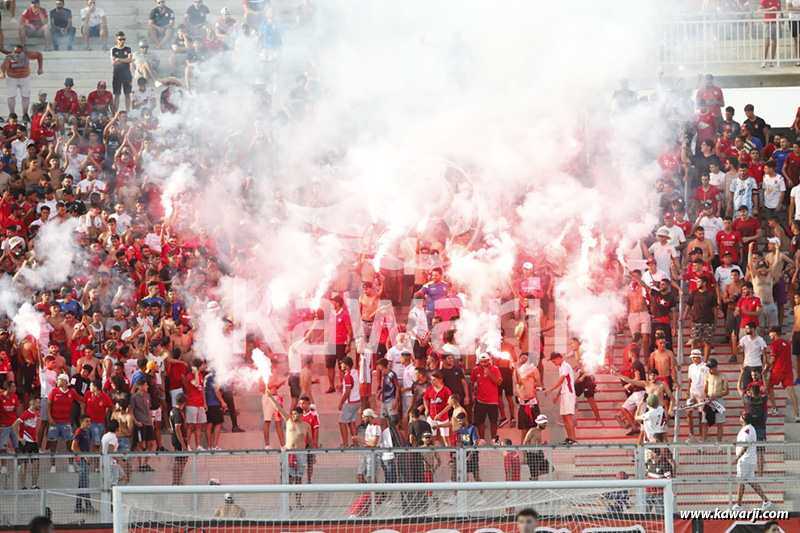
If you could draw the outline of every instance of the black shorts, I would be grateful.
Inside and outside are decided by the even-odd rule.
[[[474,406],[472,423],[476,425],[483,425],[487,416],[487,414],[491,424],[496,424],[498,420],[498,404],[486,404],[476,401]]]
[[[88,31],[89,37],[99,37],[100,35],[101,24],[99,24],[95,26],[90,26],[88,27]]]
[[[214,406],[208,406],[206,413],[207,422],[213,425],[219,425],[223,424],[224,420],[223,413],[221,405]]]
[[[473,452],[467,460],[466,463],[466,467],[467,473],[479,473],[479,461],[478,452]]]
[[[545,457],[544,452],[540,450],[525,452],[526,460],[530,473],[530,477],[533,479],[538,478],[541,474],[545,474],[549,472],[549,462]]]
[[[502,382],[498,387],[498,391],[499,395],[505,394],[508,398],[513,396],[513,373],[511,368],[499,368],[501,374]]]
[[[790,20],[790,23],[792,35],[793,38],[798,37],[799,34],[800,36],[800,20]]]
[[[791,339],[791,346],[793,355],[800,355],[800,331],[793,331]]]
[[[153,426],[143,426],[135,430],[137,443],[155,441],[155,434]]]
[[[341,344],[337,344],[335,345],[328,345],[327,351],[325,355],[325,363],[326,369],[331,369],[336,368],[346,355],[347,345]]]
[[[517,422],[519,430],[527,430],[535,426],[535,419],[540,415],[540,407],[537,403],[533,405],[519,405]]]
[[[288,383],[290,390],[290,394],[291,398],[299,398],[301,391],[300,382],[300,378],[299,374],[290,374],[288,378]]]
[[[575,391],[576,397],[582,395],[586,398],[594,398],[596,391],[596,383],[593,377],[589,375],[585,375],[583,379],[575,382]]]
[[[127,95],[131,94],[132,90],[132,76],[129,74],[125,75],[114,75],[112,80],[112,84],[113,94],[116,96],[120,95],[123,91]]]
[[[40,460],[37,458],[25,458],[24,454],[39,454],[39,448],[38,444],[30,442],[24,441],[20,443],[20,454],[23,454],[19,459],[21,463],[34,462]]]

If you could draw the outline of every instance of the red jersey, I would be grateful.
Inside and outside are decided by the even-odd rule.
[[[200,375],[200,386],[196,386],[191,383],[195,376],[193,372],[191,373],[187,373],[184,377],[184,386],[187,392],[187,403],[186,405],[194,407],[204,407],[204,403],[203,384],[205,377],[201,372]]]
[[[665,177],[670,177],[675,174],[679,173],[679,169],[681,168],[680,156],[677,154],[668,152],[659,154],[657,160],[662,169],[662,175]]]
[[[170,386],[172,390],[182,389],[183,378],[189,372],[186,366],[182,364],[173,364],[169,366],[167,374],[170,382]]]
[[[761,228],[760,224],[756,218],[751,216],[747,220],[743,220],[740,218],[736,218],[732,223],[732,229],[738,232],[742,238],[754,236]],[[744,252],[746,255],[750,247],[756,241],[752,241],[743,244],[745,245]]]
[[[775,362],[770,372],[771,375],[778,376],[785,375],[792,376],[793,374],[791,356],[791,344],[782,338],[777,338],[770,343],[770,355],[775,357]]]
[[[766,11],[764,14],[765,24],[775,24],[774,20],[777,16],[777,12],[781,11],[781,4],[780,0],[761,0],[759,7],[770,11]]]
[[[33,117],[31,124],[30,135],[31,140],[37,143],[54,143],[57,131],[55,123],[53,123],[48,127],[41,124],[42,115],[37,115]]]
[[[5,393],[0,393],[0,427],[7,427],[13,425],[17,418],[17,410],[20,405],[16,394],[11,394],[7,396]]]
[[[722,200],[722,196],[718,188],[711,184],[708,189],[704,190],[702,186],[698,187],[695,192],[693,198],[695,202],[701,203],[705,201],[712,201],[712,213],[716,213],[718,202]]]
[[[783,175],[793,181],[796,186],[800,178],[800,157],[793,152],[790,152],[785,159],[783,167]]]
[[[491,381],[488,375],[484,375],[484,368],[479,365],[474,368],[471,373],[471,383],[475,384],[476,396],[477,401],[486,404],[499,404],[499,392],[498,385]],[[502,379],[499,368],[490,364],[487,368],[488,372],[496,377],[497,381]]]
[[[20,433],[24,441],[35,443],[37,442],[36,435],[37,428],[40,418],[39,412],[33,412],[28,409],[26,409],[18,418],[21,422],[19,427]]]
[[[724,100],[722,91],[719,87],[713,86],[711,88],[703,87],[698,90],[696,96],[696,100],[702,99],[705,100],[708,108],[715,116],[718,119],[722,117],[721,109],[721,105]]]
[[[505,481],[520,481],[521,477],[521,463],[519,455],[517,452],[509,452],[504,454],[503,461],[504,461]]]
[[[717,245],[718,245],[719,256],[722,257],[726,252],[730,252],[734,263],[738,263],[738,248],[742,241],[741,233],[732,230],[729,234],[723,231],[718,232],[716,236]]]
[[[692,223],[685,219],[682,222],[674,221],[674,225],[679,227],[683,231],[685,236],[690,236],[692,233]]]
[[[57,387],[50,392],[48,399],[48,405],[53,418],[49,421],[53,423],[70,423],[70,418],[73,402],[83,402],[82,398],[76,393],[74,389],[69,388],[65,391]]]
[[[451,395],[451,391],[446,387],[444,386],[437,392],[435,388],[431,385],[426,390],[423,396],[423,400],[427,400],[429,405],[429,411],[428,416],[435,419],[438,414],[448,410],[448,400]],[[440,421],[448,420],[448,416],[446,414]]]
[[[347,327],[350,323],[350,317],[343,306],[339,311],[339,312],[332,315],[330,319],[329,331],[334,332],[334,344],[339,345],[343,345],[347,343],[348,337],[348,329]]]
[[[55,101],[55,109],[56,113],[75,113],[78,106],[78,94],[73,90],[68,91],[65,89],[61,89],[56,92]]]
[[[40,8],[38,14],[34,12],[33,8],[29,6],[23,13],[21,17],[24,21],[38,29],[45,25],[48,19],[47,12],[43,9]]]
[[[104,423],[106,410],[115,407],[109,396],[102,392],[97,395],[90,392],[83,397],[86,404],[86,414],[88,414],[92,423]]]
[[[747,165],[747,175],[754,178],[757,182],[760,189],[763,180],[764,174],[764,162],[754,163],[751,161],[746,163]]]
[[[703,140],[710,139],[714,139],[716,136],[718,125],[717,117],[713,111],[708,111],[705,113],[696,113],[694,119],[694,125],[697,132],[696,142],[698,146]]]
[[[102,162],[105,157],[105,146],[101,143],[99,143],[94,145],[86,143],[82,148],[82,152],[87,155],[91,154],[98,162]]]
[[[715,279],[710,263],[704,262],[700,273],[695,273],[693,265],[690,263],[687,267],[687,271],[683,276],[683,281],[689,281],[691,293],[697,289],[697,278],[702,275],[705,275],[709,281],[709,287],[713,287],[715,284]]]
[[[318,429],[320,426],[319,418],[317,414],[313,411],[309,411],[309,412],[302,415],[302,420],[310,425],[312,429]]]
[[[761,299],[755,295],[751,297],[742,297],[737,301],[737,306],[740,310],[741,321],[743,326],[750,322],[754,322],[758,327],[759,323],[759,314],[755,314],[756,309],[761,306]],[[743,313],[745,312],[749,313],[746,315]]]
[[[109,91],[105,91],[103,95],[100,95],[97,90],[96,90],[89,93],[87,100],[93,111],[101,111],[110,112],[110,107],[113,100],[113,94]]]
[[[88,102],[88,97],[87,102],[83,104],[78,103],[75,107],[73,113],[74,114],[80,117],[87,117],[91,114],[92,106]]]

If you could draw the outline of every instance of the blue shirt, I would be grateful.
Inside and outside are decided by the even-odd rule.
[[[59,301],[60,311],[66,313],[64,312],[70,311],[74,313],[77,318],[78,314],[79,316],[80,308],[79,304],[77,300],[73,300],[68,303],[63,301]]]
[[[154,304],[158,304],[159,307],[162,307],[166,301],[162,298],[157,296],[155,297],[149,297],[142,300],[145,303],[149,306],[151,306]]]
[[[435,304],[437,300],[446,297],[447,293],[447,284],[442,282],[438,283],[428,282],[420,290],[427,296],[426,305],[426,312],[435,312]]]
[[[135,386],[141,382],[146,382],[145,376],[144,373],[139,370],[137,370],[133,375],[131,381],[131,386]]]
[[[391,370],[384,374],[383,373],[382,388],[382,401],[388,401],[396,399],[396,388],[394,382],[396,378],[396,374]]]
[[[180,320],[180,317],[184,309],[184,305],[182,301],[177,301],[172,304],[172,312],[171,310],[172,319],[176,322]]]
[[[280,24],[277,20],[269,21],[265,20],[261,22],[259,29],[259,33],[261,37],[262,48],[267,49],[271,49],[279,47],[281,43],[282,28]]]
[[[215,391],[215,374],[210,372],[205,378],[205,386],[206,402],[208,406],[219,406],[222,404],[217,397]]]
[[[74,434],[74,440],[77,441],[79,450],[83,452],[90,452],[90,435],[89,431],[78,427]]]
[[[472,424],[468,424],[465,428],[459,428],[457,432],[457,441],[460,445],[465,447],[469,446],[471,447],[476,445],[479,439],[476,427]]]
[[[751,136],[750,140],[746,141],[744,145],[748,152],[754,148],[757,148],[759,151],[763,151],[763,146],[762,142],[757,137]]]
[[[782,175],[782,169],[785,161],[787,157],[791,151],[787,150],[776,150],[772,155],[772,159],[776,160],[777,166],[777,172]]]

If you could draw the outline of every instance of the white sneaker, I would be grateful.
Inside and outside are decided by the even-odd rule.
[[[781,67],[781,63],[778,61],[776,61],[773,66],[777,68],[780,68]]]
[[[762,62],[761,66],[762,70],[764,68],[766,68],[767,64],[765,60],[764,62]]]
[[[800,61],[797,61],[796,64],[797,67],[800,67]]]
[[[155,87],[158,88],[162,86],[164,84],[160,81],[156,80],[154,83]]]
[[[771,409],[768,411],[768,415],[771,416],[780,416],[780,412],[776,409]]]
[[[0,468],[0,475],[7,475],[8,473],[7,465],[6,467],[5,465]]]
[[[597,427],[605,427],[604,422],[601,420],[596,420],[595,425]]]
[[[73,464],[69,464],[68,467],[68,472],[71,473],[75,473],[75,468]]]
[[[695,438],[693,434],[692,436],[691,433],[688,438],[685,441],[686,444],[690,444],[694,442]]]
[[[773,504],[774,503],[769,500],[767,500],[763,502],[761,507],[761,511],[764,511],[770,508]]]
[[[205,451],[205,448],[201,446],[197,446],[196,450],[199,451]]]
[[[55,474],[56,472],[56,466],[54,465],[53,464],[50,468],[50,474]]]
[[[795,416],[795,423],[800,423],[800,416]]]
[[[738,504],[734,504],[731,509],[733,511],[740,511],[742,508],[742,506]]]

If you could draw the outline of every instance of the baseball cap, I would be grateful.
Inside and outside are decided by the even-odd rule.
[[[421,434],[422,437],[432,437],[432,433],[426,431]]]
[[[227,7],[222,7],[220,11],[221,14],[229,13],[229,8]]]
[[[724,256],[722,257],[728,256],[732,256],[732,253],[729,251],[727,251],[722,254]]]
[[[43,89],[40,89],[38,93],[39,96],[44,95],[46,96],[47,95],[47,91]]]
[[[533,269],[533,266],[531,262],[524,262],[522,266],[523,269]]]
[[[144,40],[140,40],[138,44],[139,47],[142,48],[149,48],[149,44],[145,41]]]
[[[369,408],[362,410],[362,416],[370,417],[373,418],[377,418],[377,416],[373,410]]]
[[[66,373],[63,373],[58,376],[58,380],[62,380],[69,381],[70,378],[69,377]]]
[[[481,353],[478,358],[479,361],[488,360],[492,359],[491,358],[487,353]]]
[[[714,78],[715,77],[711,74],[709,73],[704,76],[704,78],[707,80],[713,80]]]
[[[767,268],[768,266],[766,262],[762,260],[758,263],[757,268]]]
[[[695,349],[691,351],[690,356],[692,358],[698,357],[702,357],[703,356],[703,352],[702,351],[698,349]]]
[[[698,247],[696,247],[691,250],[690,255],[698,253],[698,254],[702,254],[702,249]]]
[[[65,80],[64,85],[67,86],[71,87],[74,86],[74,82],[73,78],[69,77],[68,76]]]
[[[714,358],[710,358],[707,363],[707,367],[712,368],[714,368],[718,366],[718,363],[716,359]]]
[[[86,167],[86,171],[89,172],[95,172],[97,170],[94,166],[90,165]]]
[[[661,228],[657,230],[656,234],[657,236],[661,236],[670,237],[670,233],[668,229],[664,228]]]
[[[214,301],[209,301],[206,306],[206,310],[209,312],[215,312],[220,310],[220,306],[218,302]]]
[[[646,264],[655,264],[657,263],[655,259],[653,258],[649,258],[648,260],[647,258]]]
[[[536,417],[535,422],[537,424],[543,424],[548,423],[548,419],[546,415],[542,414],[540,414],[540,415]]]
[[[665,212],[664,214],[664,218],[673,218],[673,213],[669,212]]]
[[[107,85],[105,81],[99,81],[97,85],[98,88],[101,87],[105,88]]]
[[[707,200],[702,203],[703,207],[707,208],[711,208],[713,204],[712,203],[710,200]]]
[[[149,372],[153,370],[157,370],[159,365],[156,361],[149,361],[146,365],[146,372]]]
[[[228,503],[232,503],[234,502],[234,498],[232,494],[230,493],[225,493],[224,498],[225,502]]]
[[[768,242],[779,245],[781,241],[780,240],[779,238],[775,237],[771,237],[767,239]]]

